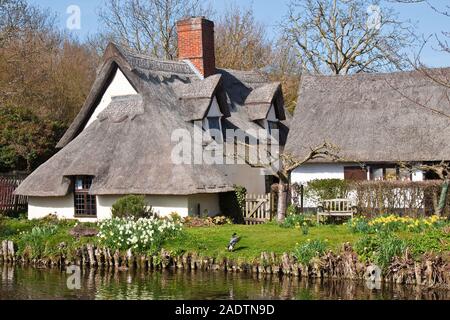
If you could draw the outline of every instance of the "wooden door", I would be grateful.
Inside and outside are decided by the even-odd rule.
[[[347,180],[360,181],[367,180],[367,170],[359,166],[350,166],[348,167],[344,167],[344,179]]]

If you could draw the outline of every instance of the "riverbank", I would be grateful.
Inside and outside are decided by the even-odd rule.
[[[226,225],[190,228],[186,227],[176,236],[161,242],[161,247],[153,251],[122,250],[106,245],[95,234],[99,228],[96,224],[78,224],[74,221],[61,221],[50,219],[34,220],[4,219],[0,232],[0,262],[43,267],[62,267],[73,264],[83,266],[101,268],[153,270],[171,269],[188,270],[220,270],[226,272],[242,272],[254,274],[267,274],[317,278],[364,280],[367,276],[368,267],[388,261],[383,267],[382,281],[402,284],[415,284],[433,287],[450,288],[449,235],[446,222],[437,224],[430,219],[422,221],[398,221],[392,217],[368,222],[356,220],[346,225],[313,225],[303,228],[294,223],[292,227],[282,227],[274,223],[253,226],[239,225]],[[233,252],[228,252],[226,246],[234,231],[242,238]],[[375,231],[369,228],[377,223],[389,229],[389,234],[379,226]],[[303,220],[302,226],[309,223]],[[411,225],[418,227],[412,230]],[[404,229],[400,223],[405,223]]]

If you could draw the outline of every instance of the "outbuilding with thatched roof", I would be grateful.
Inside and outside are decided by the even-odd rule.
[[[314,147],[326,142],[339,147],[340,162],[332,162],[328,159],[317,159],[294,170],[291,175],[292,182],[304,184],[311,180],[330,178],[356,180],[406,180],[419,181],[426,178],[425,174],[419,170],[405,170],[405,164],[413,168],[419,168],[421,163],[431,163],[450,160],[449,140],[450,136],[450,88],[442,84],[450,82],[450,68],[428,69],[407,72],[329,76],[319,76],[307,75],[303,76],[299,92],[298,104],[292,121],[285,151],[300,158],[305,155]]]

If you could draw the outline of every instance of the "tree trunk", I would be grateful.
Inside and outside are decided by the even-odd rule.
[[[445,179],[442,185],[441,190],[440,198],[437,210],[436,209],[436,213],[438,216],[442,216],[443,213],[446,205],[447,199],[448,190],[449,186],[449,182],[448,179]]]
[[[278,187],[278,195],[277,214],[277,218],[278,222],[280,222],[284,221],[286,214],[287,206],[288,192],[289,186],[288,179],[285,179],[280,177]]]

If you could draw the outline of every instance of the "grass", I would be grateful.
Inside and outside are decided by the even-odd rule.
[[[293,228],[282,228],[273,222],[268,224],[252,225],[228,225],[209,227],[187,228],[183,237],[164,244],[165,249],[177,252],[183,251],[190,252],[196,252],[204,256],[215,257],[229,257],[251,259],[260,257],[261,252],[272,252],[280,254],[284,252],[292,252],[296,244],[301,244],[309,240],[320,239],[326,241],[330,249],[337,249],[341,247],[342,243],[348,242],[352,243],[359,239],[360,235],[350,233],[345,225],[325,225],[318,227],[311,227],[307,235],[303,235],[301,230]],[[235,252],[227,252],[227,245],[234,231],[242,238],[235,248]]]
[[[262,252],[281,254],[285,252],[292,253],[296,245],[315,240],[321,240],[325,242],[328,249],[338,252],[341,248],[343,243],[350,242],[353,246],[365,235],[365,233],[352,233],[348,225],[330,225],[311,226],[306,236],[299,228],[284,228],[275,223],[256,225],[227,225],[203,227],[185,228],[180,237],[163,243],[163,248],[177,254],[185,252],[196,253],[202,256],[220,258],[224,257],[251,261],[259,258]],[[47,257],[58,255],[60,251],[59,246],[64,241],[67,255],[73,254],[77,248],[86,243],[97,244],[98,238],[84,238],[78,239],[70,235],[69,231],[75,226],[76,221],[59,221],[49,219],[33,220],[6,218],[8,219],[0,219],[0,241],[6,239],[11,240],[18,245],[19,253],[31,249],[34,255],[42,255]],[[413,251],[420,254],[432,250],[436,252],[446,253],[450,252],[450,234],[441,230],[437,232],[427,231],[420,233],[405,231],[399,231],[395,233],[398,237],[411,243]],[[233,233],[237,233],[241,238],[240,242],[236,245],[234,252],[228,252],[227,245]],[[46,232],[48,226],[57,226],[49,236]],[[96,227],[93,223],[87,227]]]

